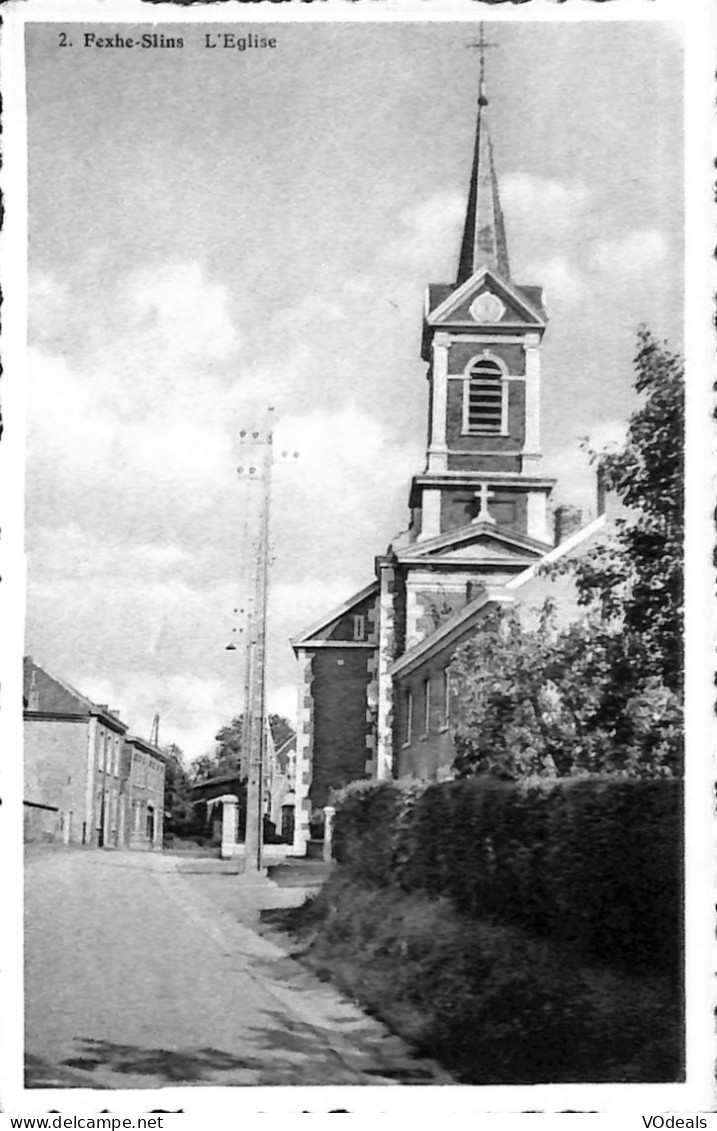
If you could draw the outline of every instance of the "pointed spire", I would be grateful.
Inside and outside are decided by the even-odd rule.
[[[490,267],[508,281],[510,277],[506,236],[486,112],[488,99],[485,93],[484,70],[484,50],[489,44],[485,44],[481,25],[481,40],[477,45],[481,50],[481,60],[476,137],[465,226],[461,249],[457,282],[461,284],[484,265]]]

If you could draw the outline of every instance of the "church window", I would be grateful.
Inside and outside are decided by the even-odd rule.
[[[444,725],[448,727],[450,720],[451,681],[450,675],[450,671],[447,667],[443,672],[444,686]]]
[[[405,692],[404,704],[405,712],[405,745],[411,744],[412,736],[413,695],[411,689]]]
[[[353,618],[353,637],[354,641],[363,641],[365,638],[365,617],[362,615],[355,615]]]
[[[431,704],[430,697],[431,683],[430,678],[426,678],[423,683],[424,701],[423,699],[424,711],[424,734],[428,734],[430,730],[431,716]]]
[[[506,401],[505,391],[507,386],[503,379],[502,369],[496,361],[484,357],[479,359],[470,367],[464,389],[464,432],[472,434],[500,434],[505,431]]]

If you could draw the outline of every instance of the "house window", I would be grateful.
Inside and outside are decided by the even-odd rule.
[[[363,641],[365,638],[365,617],[362,615],[353,615],[353,637],[354,641]]]
[[[480,358],[470,368],[464,388],[464,432],[471,434],[500,434],[505,431],[506,409],[506,393],[507,385],[504,381],[502,369],[497,362],[486,358]]]
[[[431,688],[430,678],[426,678],[423,683],[424,724],[423,731],[424,735],[428,734],[430,730],[431,716],[430,687]]]
[[[411,690],[407,690],[405,693],[404,705],[405,703],[405,744],[408,745],[412,742],[412,727],[413,705],[413,696]]]

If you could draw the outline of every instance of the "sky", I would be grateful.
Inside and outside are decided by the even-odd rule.
[[[83,48],[81,28],[65,25],[74,47],[58,47],[59,25],[27,27],[30,305],[26,509],[28,572],[26,651],[95,700],[120,709],[133,731],[146,735],[158,712],[161,742],[177,741],[191,760],[213,749],[216,731],[242,708],[241,644],[252,548],[252,490],[235,472],[248,461],[239,433],[263,427],[268,404],[275,416],[268,685],[270,709],[295,717],[297,670],[289,639],[374,578],[374,559],[408,523],[408,485],[425,464],[427,383],[419,348],[425,285],[455,279],[475,128],[477,52],[466,49],[477,29],[457,23],[254,25],[244,30],[277,38],[275,50],[206,49],[204,32],[224,30],[216,24],[156,29],[185,39],[181,51]],[[676,25],[615,22],[554,24],[487,24],[489,112],[514,282],[543,286],[550,320],[543,347],[543,470],[559,477],[553,500],[593,508],[593,483],[579,441],[587,436],[595,446],[619,442],[634,406],[632,358],[641,321],[678,351],[682,346],[682,47]],[[105,25],[102,34],[139,35],[151,25]]]

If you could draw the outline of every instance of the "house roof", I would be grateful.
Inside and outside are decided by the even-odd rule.
[[[238,771],[233,774],[207,778],[200,782],[195,783],[191,788],[192,800],[211,800],[230,793],[237,796],[242,779]]]
[[[127,734],[124,739],[128,744],[136,746],[141,749],[143,753],[148,753],[165,763],[167,762],[167,757],[160,749],[141,737],[135,735]]]
[[[64,680],[48,671],[36,662],[28,654],[23,661],[23,695],[26,717],[48,717],[80,720],[95,715],[109,728],[123,734],[127,731],[127,725],[105,705],[95,703]],[[37,697],[37,707],[30,707],[30,701],[33,691]]]
[[[558,545],[545,554],[543,558],[512,578],[505,584],[505,588],[512,592],[519,589],[534,577],[542,566],[551,564],[569,555],[607,527],[607,519],[605,514],[601,514],[585,526],[576,531]]]

